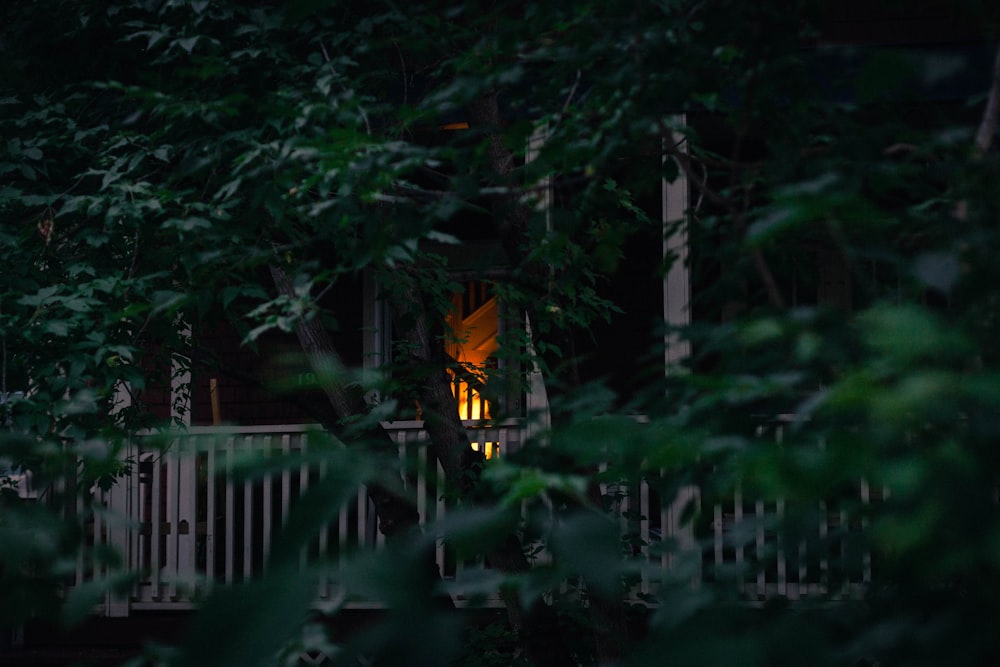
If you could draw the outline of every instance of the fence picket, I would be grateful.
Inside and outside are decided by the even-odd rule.
[[[165,450],[145,449],[141,435],[129,446],[136,467],[122,485],[103,497],[111,517],[121,513],[131,519],[120,532],[99,514],[89,513],[82,496],[70,511],[87,521],[90,540],[118,545],[133,568],[147,573],[124,606],[105,605],[106,613],[122,613],[123,609],[164,609],[190,606],[196,577],[204,577],[206,586],[249,579],[267,562],[278,528],[285,525],[296,500],[328,473],[327,462],[290,464],[292,456],[308,451],[308,426],[230,428],[194,427],[174,438]],[[760,600],[774,594],[795,598],[827,589],[835,577],[845,592],[872,582],[871,553],[854,554],[849,546],[849,516],[844,505],[820,505],[820,516],[806,536],[785,539],[780,528],[788,510],[785,502],[746,497],[742,488],[705,508],[711,519],[704,544],[700,543],[695,524],[685,514],[685,507],[700,508],[701,492],[696,486],[683,486],[670,497],[661,496],[668,473],[660,470],[656,478],[628,484],[602,481],[602,490],[612,494],[622,531],[630,531],[638,540],[631,554],[642,565],[635,593],[650,596],[671,573],[692,577],[692,586],[702,582],[701,566],[709,565],[718,577],[728,566],[746,567],[738,587],[752,599]],[[396,445],[404,490],[414,496],[421,526],[429,526],[448,514],[443,468],[430,457],[420,421],[386,424]],[[302,551],[298,560],[304,568],[314,557],[339,569],[348,553],[385,545],[365,486],[358,486],[357,493]],[[466,424],[470,439],[486,451],[492,442],[491,456],[507,456],[520,443],[522,424],[512,422],[494,425]],[[236,483],[232,466],[251,452],[271,457],[279,453],[290,462],[278,472]],[[455,559],[439,538],[434,558],[444,576],[455,576],[471,564]],[[79,583],[99,574],[81,559],[77,561],[73,579]],[[317,591],[318,599],[332,599],[331,579],[324,576]],[[872,503],[872,489],[862,480],[859,490],[862,506]],[[826,550],[818,557],[808,546],[815,541]],[[697,565],[692,573],[678,568],[681,561]]]

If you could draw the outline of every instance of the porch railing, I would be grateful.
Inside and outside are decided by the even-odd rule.
[[[115,617],[133,610],[180,609],[193,606],[193,600],[214,585],[246,581],[265,567],[274,538],[296,500],[326,473],[324,463],[284,467],[277,473],[245,480],[233,474],[233,463],[255,456],[294,455],[306,452],[311,438],[323,437],[315,428],[304,424],[237,428],[194,427],[170,437],[166,446],[139,436],[130,443],[127,453],[132,472],[100,497],[98,506],[106,509],[95,514],[88,525],[91,542],[109,543],[122,553],[129,568],[142,576],[126,600],[108,600],[106,613]],[[316,557],[335,560],[339,555],[381,546],[384,538],[378,530],[375,512],[365,487],[360,485],[353,500],[342,508],[334,521],[324,526],[311,548]],[[435,490],[444,488],[442,471],[427,473],[427,452],[422,421],[384,423],[402,457],[416,456],[418,472],[411,478],[421,524],[443,517],[446,505]],[[468,422],[469,437],[475,446],[491,453],[518,449],[523,435],[520,423],[512,422],[489,425]],[[96,575],[80,563],[74,578],[77,585]],[[338,595],[327,582],[318,591],[319,601]],[[448,569],[443,545],[438,545],[436,557],[442,573]]]
[[[307,451],[311,438],[323,437],[313,426],[289,425],[239,428],[195,427],[171,437],[169,447],[158,446],[139,436],[130,445],[131,474],[102,495],[88,527],[90,541],[114,546],[140,578],[126,599],[107,598],[104,613],[110,616],[128,615],[132,610],[188,609],[210,587],[244,581],[265,568],[273,540],[296,500],[325,474],[323,464],[303,464],[247,481],[233,475],[235,461],[254,455],[295,454]],[[871,555],[852,547],[848,512],[832,503],[817,508],[816,521],[792,540],[774,527],[786,511],[784,502],[766,502],[743,497],[741,491],[701,508],[699,522],[683,521],[686,508],[708,502],[696,486],[683,487],[667,501],[657,493],[657,480],[645,480],[633,486],[606,486],[625,530],[638,537],[634,558],[643,565],[633,591],[638,600],[655,591],[664,573],[686,567],[693,584],[731,572],[746,599],[759,600],[777,595],[795,599],[819,592],[851,595],[871,581]],[[340,555],[381,546],[375,513],[364,486],[320,532],[303,556],[335,561]],[[417,457],[417,473],[409,478],[422,524],[444,517],[443,473],[429,469],[422,422],[384,423],[402,457]],[[486,427],[467,422],[470,440],[481,447],[510,453],[518,448],[524,436],[522,423],[510,422]],[[436,552],[437,565],[444,576],[454,576],[459,568],[439,541]],[[322,582],[316,595],[319,603],[339,597],[332,583]],[[86,569],[81,559],[74,578],[77,585],[99,574]],[[871,490],[861,485],[861,502],[871,501]]]

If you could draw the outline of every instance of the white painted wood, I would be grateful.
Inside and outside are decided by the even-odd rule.
[[[161,542],[163,538],[161,529],[164,519],[161,509],[161,501],[164,491],[162,482],[164,469],[163,456],[152,454],[150,462],[152,470],[151,474],[150,541],[150,566],[151,576],[150,595],[153,600],[158,600],[161,595],[160,585],[163,565],[161,561]]]
[[[713,564],[716,568],[720,566],[724,563],[724,556],[723,541],[724,537],[723,522],[723,511],[721,505],[716,504],[713,509],[713,534],[714,560]]]
[[[129,450],[136,461],[150,465],[150,478],[140,477],[138,468],[107,495],[97,494],[95,502],[106,502],[106,512],[95,517],[91,525],[96,542],[122,545],[134,567],[149,571],[149,578],[136,588],[131,601],[105,601],[105,615],[122,615],[138,610],[191,608],[194,576],[212,578],[216,551],[224,549],[219,579],[228,583],[252,576],[254,555],[271,539],[297,498],[309,488],[311,474],[327,475],[326,463],[294,466],[265,477],[262,483],[245,482],[239,495],[230,473],[233,462],[244,453],[270,451],[270,443],[278,443],[285,456],[306,450],[309,427],[294,426],[238,428],[192,427],[191,433],[178,435],[164,453],[143,450],[141,436]],[[780,594],[792,599],[823,592],[835,558],[841,558],[847,567],[859,567],[849,562],[845,544],[823,557],[818,573],[806,564],[805,544],[785,545],[780,530],[773,536],[765,530],[767,518],[783,519],[787,509],[783,500],[772,504],[748,498],[746,512],[739,489],[732,498],[713,507],[711,545],[713,565],[761,565],[766,551],[777,540],[776,562],[758,570],[754,579],[740,584],[740,589],[757,600]],[[660,566],[662,574],[645,567],[635,592],[655,594],[658,583],[677,569],[678,563],[696,564],[691,585],[699,585],[702,553],[691,523],[682,524],[684,507],[701,502],[698,487],[683,487],[674,498],[657,499],[645,480],[635,487],[618,486],[621,493],[616,511],[623,530],[636,530],[643,541],[639,563]],[[417,458],[417,475],[402,481],[417,503],[421,525],[428,526],[445,517],[448,508],[440,492],[444,487],[444,471],[429,458],[421,421],[387,423],[401,463]],[[335,524],[324,526],[317,539],[319,553],[335,568],[342,567],[344,554],[383,546],[383,537],[375,531],[377,518],[363,486],[356,493],[356,502],[340,509]],[[466,424],[471,441],[508,443],[521,438],[521,422]],[[828,537],[835,523],[847,530],[847,511],[832,505],[821,508],[822,516],[813,536]],[[844,595],[858,595],[872,578],[870,554],[862,554],[861,571],[845,583]],[[149,534],[134,527],[129,535],[116,533],[116,514],[147,521]],[[732,536],[733,525],[755,520],[752,551]],[[197,518],[201,493],[205,499],[204,553],[198,556]],[[78,583],[102,575],[80,559],[74,576]],[[654,559],[650,545],[658,539],[671,541],[677,548]],[[797,583],[789,582],[789,548],[799,550]],[[438,565],[445,574],[446,549],[439,539],[434,553]],[[325,577],[317,591],[318,598],[329,599],[335,593]],[[872,490],[863,481],[858,489],[863,504],[871,502]],[[86,498],[80,498],[74,511],[83,520],[87,515]],[[631,506],[643,516],[636,523],[623,517]],[[243,552],[242,572],[237,573],[234,561],[240,548]],[[238,504],[242,506],[242,525],[236,526]],[[455,563],[458,572],[472,563]],[[616,484],[608,484],[604,491],[614,493]],[[180,527],[185,520],[189,521],[186,534]],[[304,550],[300,560],[304,567],[307,555]],[[779,440],[783,434],[780,427],[774,434]],[[199,460],[205,472],[199,477]],[[216,536],[225,542],[216,546]]]
[[[733,513],[734,521],[734,527],[742,528],[743,520],[743,505],[742,488],[738,485],[734,494],[734,509]],[[740,540],[735,543],[735,563],[742,565],[744,562],[744,542]]]
[[[639,536],[642,544],[640,551],[644,563],[649,560],[650,532],[650,522],[649,517],[653,514],[653,509],[650,504],[650,493],[648,484],[644,479],[640,484],[639,489],[640,497],[639,501],[640,507]],[[640,589],[643,594],[649,594],[651,590],[650,585],[648,569],[644,567],[641,571]]]
[[[530,439],[538,437],[549,430],[551,426],[551,415],[543,376],[536,361],[537,355],[533,349],[530,354],[531,358],[527,384],[526,399],[526,416],[527,420],[526,437]],[[530,319],[526,317],[525,325],[529,342],[533,339]]]
[[[180,443],[175,438],[171,443],[168,450],[164,455],[166,475],[166,533],[165,537],[167,545],[166,551],[164,579],[167,589],[167,595],[172,599],[177,599],[178,555],[178,528],[181,506],[179,495],[179,465],[177,449]]]
[[[192,438],[179,439],[176,445],[177,478],[175,486],[178,506],[176,523],[172,532],[176,537],[176,574],[174,595],[182,597],[189,595],[194,587],[197,576],[196,549],[197,535],[197,486],[198,482],[197,465],[197,455]]]
[[[127,455],[133,462],[131,472],[126,481],[129,498],[128,510],[125,517],[129,524],[130,557],[126,562],[131,570],[135,572],[141,572],[147,569],[142,557],[144,542],[148,542],[148,536],[144,535],[141,522],[143,516],[142,495],[143,488],[139,469],[143,454],[138,440],[134,437],[129,439],[128,444]],[[133,585],[131,598],[136,600],[139,596],[140,586],[138,581]]]
[[[808,573],[806,561],[807,549],[807,544],[803,541],[799,543],[798,557],[799,565],[798,580],[798,584],[797,588],[801,591],[805,591],[807,587],[807,579]]]
[[[308,491],[310,483],[309,477],[310,473],[308,465],[302,464],[299,467],[299,497],[305,495]],[[298,451],[304,454],[307,450],[308,438],[307,434],[301,434],[297,441],[298,447]],[[284,527],[287,523],[288,514],[290,510],[291,499],[287,496],[282,511],[282,526]],[[307,564],[309,547],[308,544],[302,547],[300,558],[300,567],[305,568]]]
[[[235,545],[235,486],[232,476],[232,470],[235,453],[235,438],[231,436],[226,438],[225,445],[226,472],[225,477],[225,513],[224,517],[225,551],[224,576],[226,584],[231,584],[234,579]]]
[[[416,503],[418,515],[418,522],[421,527],[428,523],[428,502],[427,479],[428,453],[426,447],[418,447],[416,453],[417,466],[416,477]]]
[[[87,580],[84,557],[84,550],[80,549],[77,554],[74,576],[74,583],[79,586]],[[83,495],[77,491],[75,479],[72,483],[74,491],[73,500],[73,506],[75,509],[73,519],[77,522],[81,522],[84,516],[85,508]]]
[[[253,528],[253,484],[249,480],[244,482],[243,489],[243,532],[241,536],[243,550],[243,581],[250,580],[252,574],[254,533]],[[253,449],[253,437],[247,437],[239,440],[240,448],[245,451]]]
[[[755,544],[756,550],[755,557],[760,567],[756,578],[758,599],[764,599],[767,592],[766,569],[763,565],[763,561],[765,554],[765,507],[763,501],[758,500],[755,504],[756,538]]]
[[[290,467],[286,465],[282,468],[280,491],[280,510],[281,526],[283,527],[286,523],[291,501],[291,477],[292,471]],[[284,434],[281,438],[281,451],[286,463],[292,452],[291,438],[289,434]]]
[[[366,547],[368,498],[367,487],[361,486],[358,491],[357,498],[357,521],[356,525],[357,535],[357,546],[360,548]]]
[[[113,519],[107,529],[107,543],[119,553],[128,568],[134,570],[138,569],[135,563],[137,541],[140,533],[127,525],[129,516],[138,516],[133,507],[137,476],[135,473],[121,479],[105,494],[108,510]],[[130,599],[136,592],[133,587],[132,596],[116,596],[109,592],[105,597],[105,615],[109,617],[128,617]],[[131,405],[131,395],[127,383],[119,381],[114,384],[111,412],[114,415]],[[133,455],[131,438],[125,444],[120,456],[123,461],[127,460]],[[137,458],[131,460],[138,462]]]
[[[342,569],[344,561],[343,555],[348,545],[349,537],[349,530],[350,522],[349,509],[346,504],[340,511],[338,526],[338,541],[337,560]]]
[[[97,494],[95,501],[103,505],[107,514],[107,520],[103,520],[99,511],[94,518],[94,544],[104,542],[121,554],[125,563],[130,565],[132,561],[131,534],[127,524],[130,508],[132,475],[122,479],[106,491]],[[129,606],[129,595],[115,595],[108,591],[104,600],[104,612],[106,616],[113,617],[128,616]],[[128,457],[129,451],[127,442],[121,454],[123,460]],[[108,575],[108,568],[103,568],[103,575]]]
[[[828,550],[827,538],[828,536],[828,514],[827,503],[824,501],[820,501],[820,513],[819,530],[820,542],[823,546],[822,552],[823,556],[819,561],[820,571],[820,582],[825,585],[828,582],[829,568],[829,560],[827,556]]]
[[[867,507],[871,501],[871,495],[869,483],[866,479],[862,479],[860,485],[860,491],[862,504],[866,507],[866,511],[862,515],[862,528],[864,532],[868,528],[869,522],[867,515]],[[871,554],[869,550],[865,549],[862,555],[862,583],[866,585],[871,583],[872,571],[872,565]]]
[[[538,365],[534,360],[537,356],[533,348],[528,352],[532,359],[529,363],[526,396],[526,409],[528,421],[527,437],[532,438],[548,431],[551,425],[551,418],[544,379]],[[554,196],[552,175],[545,173],[534,186],[536,210],[545,211],[545,223],[547,231],[552,229],[551,210]],[[530,136],[524,162],[529,164],[537,159],[549,133],[548,124],[538,123]],[[525,317],[525,327],[529,344],[532,339],[531,321]]]
[[[319,532],[318,541],[318,558],[319,562],[325,564],[329,556],[329,549],[331,528],[329,523],[325,523]],[[338,529],[346,534],[347,517],[346,519],[346,507],[341,507],[338,513]],[[320,462],[318,469],[318,483],[322,484],[327,474],[327,464],[325,460]],[[331,593],[330,581],[329,577],[325,576],[321,578],[322,593],[325,597],[329,597]],[[339,534],[337,538],[339,544],[344,540]],[[338,558],[338,562],[342,562],[342,559]]]
[[[122,555],[124,564],[132,564],[131,537],[136,531],[129,529],[127,523],[130,512],[131,487],[134,477],[131,475],[122,479],[104,494],[106,501],[109,518],[105,525],[106,530],[105,535],[106,542]],[[105,596],[105,614],[109,617],[126,617],[129,613],[129,597],[115,595],[110,592]],[[122,455],[128,455],[127,446]],[[95,531],[97,525],[95,521]]]
[[[661,499],[658,518],[659,522],[658,526],[662,552],[659,559],[661,581],[665,577],[667,572],[674,569],[675,556],[666,546],[675,532],[679,532],[681,525],[679,517],[675,518],[679,511],[675,509],[678,498],[673,503],[667,504]],[[665,477],[666,471],[662,469],[658,472],[661,478]]]
[[[272,524],[275,477],[267,474],[261,481],[262,489],[262,504],[261,513],[262,533],[261,538],[262,558],[263,566],[267,568],[273,534]],[[273,454],[271,436],[263,436],[260,441],[257,454],[264,459],[270,458]],[[282,482],[286,478],[282,474]]]
[[[777,546],[777,562],[776,566],[777,574],[777,591],[779,596],[787,596],[788,585],[787,578],[787,566],[785,553],[786,547],[779,534]],[[785,517],[785,500],[778,499],[776,507],[776,514],[779,528],[783,524]]]
[[[208,441],[208,445],[205,457],[206,493],[205,530],[205,560],[204,571],[206,575],[205,580],[206,586],[211,586],[214,579],[216,555],[215,529],[216,527],[215,520],[217,512],[216,503],[218,485],[217,468],[218,440],[213,438]]]
[[[380,549],[384,548],[386,543],[386,537],[382,531],[378,529],[378,519],[373,505],[369,498],[369,527],[374,537],[375,546]]]
[[[670,232],[669,228],[672,224],[685,219],[689,206],[689,185],[682,171],[673,182],[662,181],[662,223],[664,232],[663,259],[675,258],[665,274],[663,285],[663,316],[668,328],[685,326],[691,323],[690,306],[691,297],[690,274],[688,263],[688,244],[686,225],[681,225],[677,230]],[[683,360],[691,355],[690,342],[681,339],[676,333],[668,331],[665,337],[665,361],[667,372],[673,372]],[[684,114],[672,117],[674,124],[682,126],[687,123]],[[677,149],[687,151],[686,140],[682,139]]]

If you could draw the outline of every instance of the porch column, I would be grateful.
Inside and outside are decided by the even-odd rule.
[[[531,349],[531,367],[528,371],[528,384],[526,394],[526,411],[527,421],[526,438],[530,439],[541,433],[547,432],[551,425],[551,417],[544,379],[537,365],[533,360],[535,352]],[[537,210],[544,211],[547,231],[552,229],[551,210],[553,195],[553,184],[551,175],[545,175],[537,184],[537,191],[540,192],[535,204]],[[536,160],[547,138],[548,128],[546,123],[539,123],[530,137],[525,157],[526,164]],[[529,343],[533,345],[531,323],[526,316],[525,326]]]
[[[672,231],[670,225],[685,220],[689,204],[688,181],[681,170],[678,175],[672,182],[662,180],[662,223],[664,232],[663,253],[664,260],[673,259],[664,277],[663,288],[663,314],[668,330],[665,336],[665,360],[667,373],[676,372],[680,363],[689,356],[691,351],[689,342],[681,338],[670,329],[690,325],[690,279],[688,263],[688,243],[686,225],[682,224]],[[686,117],[682,114],[673,117],[673,126],[681,128],[686,124]],[[682,151],[687,149],[686,140],[678,135],[682,142],[676,147]]]
[[[167,513],[171,531],[166,540],[168,545],[166,578],[174,580],[170,588],[176,598],[184,594],[178,587],[191,589],[194,585],[196,572],[196,540],[197,524],[196,503],[198,483],[197,472],[197,449],[192,438],[184,436],[175,439],[165,458],[167,469]],[[171,361],[171,381],[170,390],[171,418],[174,423],[189,427],[191,423],[191,363],[188,357],[175,353]],[[190,339],[191,329],[187,323],[180,323],[182,337]]]
[[[689,206],[689,183],[682,170],[678,170],[678,175],[672,182],[662,181],[663,258],[670,263],[663,280],[663,315],[667,330],[665,334],[665,372],[669,375],[683,371],[680,364],[691,355],[690,342],[681,338],[674,329],[691,324],[690,304],[691,300],[690,271],[688,264],[688,241],[686,219]],[[681,488],[671,502],[661,508],[660,523],[666,537],[673,538],[677,545],[677,553],[664,553],[661,557],[661,566],[665,572],[691,568],[692,586],[697,586],[701,580],[700,557],[692,523],[681,524],[681,519],[688,504],[700,505],[700,489],[693,484]],[[671,126],[682,131],[686,124],[686,115],[680,114],[671,118]],[[680,140],[677,149],[687,151],[686,140],[679,131],[676,137]]]
[[[137,460],[133,459],[135,467],[127,477],[122,478],[105,494],[109,515],[106,525],[107,542],[116,551],[121,554],[126,568],[130,570],[136,570],[134,542],[138,535],[133,526],[133,522],[138,520],[137,510],[132,502],[134,490],[138,482]],[[127,617],[130,611],[131,593],[119,597],[108,591],[105,597],[105,616],[110,617]],[[113,402],[112,414],[130,406],[132,400],[129,388],[123,381],[116,384]],[[134,444],[130,437],[121,453],[121,458],[126,459],[133,455],[132,449]]]

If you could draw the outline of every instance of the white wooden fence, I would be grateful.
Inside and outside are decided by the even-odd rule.
[[[320,433],[305,425],[234,428],[194,427],[171,438],[168,446],[153,446],[149,438],[137,437],[130,447],[131,474],[99,496],[98,511],[88,517],[87,533],[92,544],[107,543],[122,553],[129,569],[142,575],[126,599],[108,597],[103,612],[110,616],[123,616],[137,610],[188,609],[209,587],[247,580],[265,568],[273,539],[299,496],[326,473],[322,462],[277,468],[278,472],[246,481],[232,474],[233,463],[252,456],[302,453]],[[700,489],[687,485],[661,502],[662,480],[645,480],[635,485],[605,485],[604,492],[613,499],[624,530],[638,537],[633,557],[641,566],[634,591],[637,600],[655,592],[663,574],[685,572],[694,584],[731,575],[746,599],[759,600],[778,595],[794,599],[819,592],[854,595],[871,580],[871,556],[852,546],[847,510],[833,504],[817,508],[815,520],[792,540],[775,528],[786,512],[785,503],[745,499],[740,491],[707,507]],[[331,561],[359,549],[378,548],[382,539],[366,489],[361,487],[335,520],[324,526],[304,556]],[[409,479],[422,524],[436,521],[445,515],[442,473],[416,473]],[[522,424],[509,422],[489,427],[467,422],[471,442],[501,454],[517,450],[524,436]],[[427,438],[420,421],[384,424],[398,446],[400,457],[418,457],[417,471],[427,471],[427,448],[418,446]],[[448,578],[459,568],[439,541],[436,557],[440,571]],[[100,575],[79,560],[74,577],[76,585]],[[340,594],[325,581],[316,594],[319,603]],[[697,506],[700,520],[686,522],[681,514]],[[859,489],[862,503],[871,501],[871,491],[863,483]]]
[[[233,475],[233,464],[256,457],[302,454],[308,447],[310,438],[324,437],[313,426],[293,425],[231,428],[194,427],[156,444],[148,437],[136,437],[126,452],[132,471],[109,491],[98,493],[98,511],[88,518],[87,532],[90,543],[108,543],[123,554],[129,570],[142,574],[128,599],[108,599],[105,614],[120,617],[134,610],[185,609],[210,586],[245,581],[264,569],[274,537],[287,518],[293,503],[326,473],[324,463],[282,467],[278,473],[246,479]],[[378,531],[376,516],[366,489],[360,486],[353,501],[341,509],[336,520],[323,527],[311,548],[314,557],[330,560],[359,549],[377,548],[384,538]],[[518,448],[523,428],[515,422],[485,426],[469,422],[470,442],[493,455]],[[445,504],[437,490],[444,487],[441,470],[436,475],[416,474],[410,478],[422,525],[444,516]],[[420,422],[395,422],[384,425],[398,446],[400,457],[415,456],[420,470],[427,470],[427,448],[419,446],[427,438]],[[100,574],[87,567],[81,557],[72,582],[78,585]],[[320,601],[338,594],[325,582],[317,593]],[[437,547],[437,560],[442,572],[448,571],[443,544]],[[81,503],[79,516],[86,516]]]

